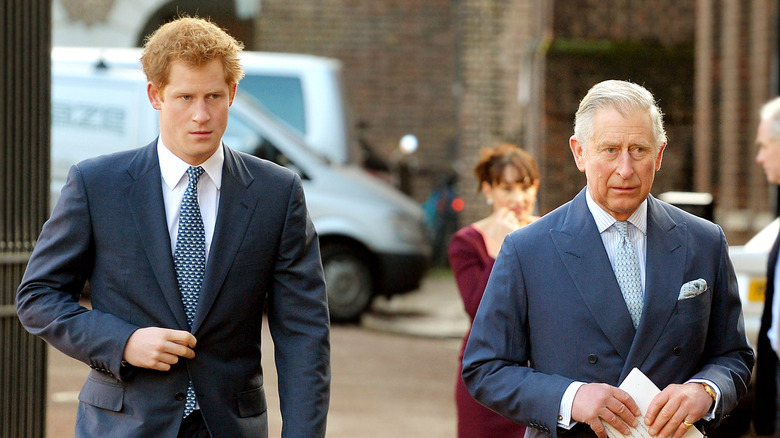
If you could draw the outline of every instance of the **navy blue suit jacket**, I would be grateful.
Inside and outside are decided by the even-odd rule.
[[[143,148],[88,160],[72,167],[58,203],[42,231],[17,294],[18,315],[26,328],[58,349],[93,368],[79,396],[80,402],[76,428],[78,437],[175,437],[183,414],[183,401],[179,400],[192,379],[205,420],[213,437],[267,437],[267,419],[261,360],[261,331],[265,303],[274,344],[285,437],[324,436],[329,397],[329,325],[325,288],[316,233],[307,211],[299,177],[285,168],[226,148],[217,219],[199,302],[191,331],[198,341],[194,360],[182,360],[168,372],[121,366],[125,342],[137,328],[154,326],[189,331],[177,284],[165,214],[156,141]],[[77,301],[85,281],[89,281],[92,310],[82,307]]]
[[[661,388],[693,378],[709,379],[722,390],[721,409],[716,413],[717,419],[733,408],[747,389],[754,357],[745,335],[737,286],[724,235],[720,227],[653,198],[648,198],[648,216],[645,302],[640,326],[635,330],[583,190],[575,199],[505,238],[473,325],[463,361],[463,376],[467,386],[477,400],[511,419],[528,424],[545,433],[558,437],[557,418],[563,393],[572,381],[602,382],[618,386],[635,366]],[[682,284],[701,278],[707,282],[708,290],[694,298],[677,300]],[[588,427],[577,427],[566,436],[595,436]]]

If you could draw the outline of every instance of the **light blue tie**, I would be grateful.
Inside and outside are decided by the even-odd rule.
[[[191,328],[198,302],[200,290],[205,273],[205,231],[198,201],[197,185],[200,176],[205,171],[201,166],[196,167],[189,167],[187,171],[189,182],[182,199],[177,237],[174,255],[174,260],[179,290],[185,309],[188,324]],[[188,386],[184,415],[185,418],[193,411],[196,405],[196,397],[191,380]]]
[[[632,242],[628,237],[627,229],[628,221],[616,221],[615,225],[619,233],[621,238],[618,244],[615,260],[615,274],[622,293],[631,316],[634,327],[637,328],[641,318],[643,303],[643,295],[641,282],[639,265],[635,249]]]

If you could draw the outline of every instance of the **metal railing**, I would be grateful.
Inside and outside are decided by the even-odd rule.
[[[28,334],[20,324],[15,311],[15,293],[22,276],[39,231],[48,214],[49,157],[51,0],[4,0],[0,12],[0,117],[0,247],[0,437],[32,437],[41,438],[45,436],[46,370],[47,355],[46,344],[41,340]]]

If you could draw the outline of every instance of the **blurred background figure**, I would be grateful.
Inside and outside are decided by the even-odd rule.
[[[455,170],[441,178],[439,183],[431,192],[422,205],[425,216],[425,223],[430,235],[432,247],[431,267],[448,267],[449,263],[447,251],[449,246],[449,241],[458,229],[459,223],[459,213],[464,209],[464,200],[457,196],[456,189],[458,178],[458,173]]]
[[[779,276],[777,271],[780,266],[777,262],[780,245],[780,238],[778,236],[769,254],[765,299],[757,347],[757,359],[755,375],[756,383],[756,399],[754,417],[754,424],[756,432],[762,435],[773,435],[780,438],[780,413],[777,388],[780,381],[780,365],[777,360],[780,353],[780,306],[773,296],[778,287]],[[757,129],[756,142],[758,149],[756,161],[763,169],[769,183],[780,184],[780,96],[764,104],[760,112],[760,122]]]
[[[478,185],[478,191],[482,193],[492,210],[490,215],[459,230],[452,238],[449,248],[450,264],[470,321],[474,319],[496,257],[505,236],[538,218],[533,214],[540,181],[540,176],[535,159],[530,154],[511,144],[501,144],[493,148],[483,150],[482,155],[474,170]],[[478,403],[468,392],[463,382],[460,372],[460,361],[455,393],[459,438],[474,437],[523,437],[525,426],[512,422]],[[467,333],[463,341],[459,359],[461,359],[469,334]]]

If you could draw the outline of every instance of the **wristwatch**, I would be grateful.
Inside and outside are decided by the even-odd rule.
[[[716,393],[709,384],[702,382],[700,382],[704,389],[707,394],[715,401],[717,400],[717,395]]]

